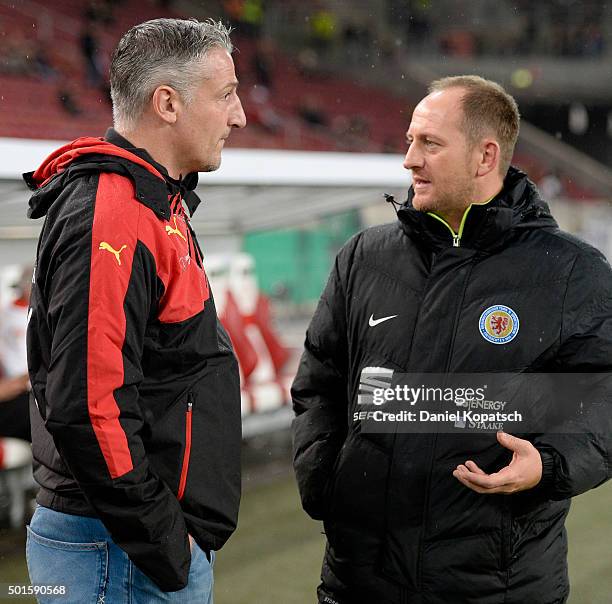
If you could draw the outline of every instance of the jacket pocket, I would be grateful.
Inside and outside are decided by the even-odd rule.
[[[335,557],[347,560],[352,564],[367,564],[377,557],[384,535],[386,519],[385,510],[389,464],[389,457],[371,442],[351,432],[338,458],[328,487],[329,509],[324,525],[328,541]]]
[[[351,433],[346,440],[335,463],[330,479],[328,490],[330,501],[330,513],[332,517],[349,518],[368,526],[372,524],[378,525],[380,520],[380,510],[384,510],[384,503],[386,496],[389,465],[389,457],[387,453],[368,439],[363,438],[361,434]],[[378,519],[372,518],[372,510],[377,510]]]
[[[227,539],[236,526],[240,496],[240,458],[241,446],[239,381],[237,367],[233,358],[226,357],[218,359],[210,359],[206,369],[188,391],[192,402],[190,461],[182,453],[180,461],[185,457],[186,486],[180,504],[190,532],[199,544],[206,549],[219,549]],[[184,418],[181,440],[186,434],[188,424],[184,399],[181,411]],[[187,449],[186,442],[183,451]]]
[[[329,509],[329,491],[341,454],[341,450],[345,437],[345,429],[341,422],[335,414],[326,409],[319,407],[313,407],[300,415],[293,421],[293,463],[303,508],[313,519],[322,520],[327,517]]]
[[[186,486],[191,452],[192,432],[193,400],[192,393],[188,393],[187,406],[185,413],[185,442],[178,490],[177,497],[179,501],[183,498]]]

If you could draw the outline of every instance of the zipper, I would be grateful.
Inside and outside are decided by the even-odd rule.
[[[421,560],[423,548],[423,537],[419,535],[418,559],[415,581],[420,590],[422,569],[421,566]],[[393,472],[396,458],[395,453],[398,436],[397,430],[395,430],[391,447],[392,453],[388,476]],[[436,261],[436,255],[433,253],[429,276],[427,278],[425,286],[423,290],[425,292],[429,289],[431,278]],[[414,331],[408,354],[408,361],[406,365],[409,368],[414,348]],[[401,604],[407,603],[408,591],[402,588],[401,595]],[[415,320],[415,326],[419,323],[421,314],[422,306],[419,306]],[[389,477],[386,486],[386,494],[389,490]],[[387,506],[390,504],[386,503],[385,508],[388,517],[388,513]],[[386,522],[386,530],[388,530],[388,519]],[[425,519],[425,510],[423,513],[423,519]],[[430,459],[430,465],[434,461]],[[432,214],[437,219],[438,217]],[[390,500],[387,497],[387,502]],[[426,499],[428,497],[426,492]]]
[[[195,234],[188,219],[185,217],[186,222],[187,226],[193,246],[194,250],[194,254],[196,258],[196,262],[198,263],[199,267],[203,269],[203,254],[198,242]]]
[[[453,229],[444,219],[433,212],[427,212],[428,215],[434,218],[443,224],[450,231],[452,238],[453,243],[453,247],[460,247],[460,243],[468,214],[471,209],[474,205],[486,205],[492,201],[495,197],[495,195],[484,202],[476,204],[472,203],[465,210],[461,220],[459,228],[457,234]]]
[[[176,214],[181,216],[184,220],[186,229],[186,237],[188,248],[189,258],[195,258],[197,264],[198,262],[197,255],[195,251],[195,247],[193,244],[193,237],[188,218],[185,212],[182,199],[179,192],[177,195],[178,202],[176,208]]]
[[[500,564],[503,571],[508,571],[510,565],[512,561],[512,518],[511,507],[506,496],[502,501],[501,554]]]
[[[445,219],[432,212],[427,212],[427,214],[437,220],[441,223],[450,231],[452,239],[453,247],[460,247],[460,244],[467,217],[470,210],[474,204],[470,204],[465,211],[462,217],[457,234]]]
[[[182,464],[178,493],[177,497],[179,501],[183,498],[185,490],[189,465],[191,449],[192,427],[192,416],[193,404],[191,394],[188,397],[187,409],[185,415],[185,446]]]
[[[461,294],[454,319],[449,350],[445,361],[444,374],[448,374],[450,367],[458,329],[458,323],[466,291],[473,267],[473,262],[472,260],[462,286]],[[425,502],[423,508],[423,517],[422,524],[425,532],[428,526],[429,520],[428,512],[434,460],[438,437],[438,433],[432,434],[431,451],[428,462],[428,474],[426,480]],[[418,553],[417,572],[417,585],[420,587],[422,583],[422,566],[424,551],[424,540],[421,536]],[[462,220],[460,231],[465,222],[465,217],[471,206],[469,206]]]
[[[190,258],[194,258],[198,266],[203,269],[203,255],[198,243],[194,232],[191,226],[190,221],[185,211],[183,204],[183,199],[181,194],[179,191],[174,198],[171,204],[171,214],[174,215],[181,216],[184,220],[186,228],[186,237],[188,246],[188,250]]]
[[[437,444],[438,434],[434,433],[431,440],[431,449],[428,461],[428,472],[426,480],[425,502],[423,508],[423,517],[422,519],[423,531],[427,529],[429,517],[427,512],[429,505],[433,466]],[[471,275],[473,265],[472,263],[464,281],[459,305],[455,314],[449,349],[445,362],[444,373],[447,374],[449,370],[456,338],[458,327],[458,322],[469,279]],[[453,247],[460,247],[461,240],[469,212],[474,204],[470,204],[466,209],[462,217],[457,234],[453,229],[444,219],[432,212],[427,212],[427,214],[442,223],[451,233]],[[419,539],[416,582],[419,589],[422,583],[424,544],[424,532]],[[483,204],[475,204],[478,205],[484,205],[490,202],[494,198],[492,197]],[[402,594],[402,598],[407,597],[407,595]],[[432,272],[434,263],[432,263]],[[429,284],[429,278],[427,284]]]

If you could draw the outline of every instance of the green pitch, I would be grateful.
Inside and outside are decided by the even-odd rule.
[[[276,601],[286,604],[314,604],[324,546],[321,524],[309,519],[301,510],[293,478],[284,478],[268,485],[254,488],[244,494],[238,530],[224,549],[219,553],[215,569],[215,604],[266,604]],[[612,604],[612,484],[608,483],[602,487],[574,499],[568,523],[570,551],[569,557],[572,592],[569,604]]]
[[[324,543],[320,524],[308,519],[301,510],[293,478],[285,476],[267,484],[247,489],[244,494],[238,530],[224,549],[219,553],[215,567],[215,604],[268,604],[273,601],[289,604],[314,604]],[[570,550],[570,572],[572,584],[571,604],[610,604],[612,600],[612,483],[575,499],[568,523]],[[0,583],[27,582],[27,577],[21,537],[11,537],[12,546],[6,547],[7,535],[0,535],[0,542],[6,545],[0,553]],[[34,602],[25,598],[19,598],[19,603]],[[18,601],[13,598],[6,603]]]

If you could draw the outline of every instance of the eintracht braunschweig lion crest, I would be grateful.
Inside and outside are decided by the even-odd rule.
[[[506,344],[515,338],[519,330],[519,319],[517,314],[510,308],[504,305],[495,305],[486,309],[482,314],[479,321],[479,330],[482,336],[488,341],[494,344]]]

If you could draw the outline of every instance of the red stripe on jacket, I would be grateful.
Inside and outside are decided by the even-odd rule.
[[[88,409],[92,425],[111,477],[116,478],[134,469],[126,433],[119,422],[120,410],[113,392],[124,384],[124,375],[122,351],[126,333],[126,319],[123,305],[130,279],[133,258],[137,244],[138,211],[126,211],[133,194],[132,184],[122,176],[114,174],[101,174],[96,197],[92,233],[88,321],[87,374]]]
[[[197,253],[183,214],[172,214],[171,221],[160,220],[153,211],[139,203],[134,197],[132,182],[118,174],[104,173],[100,175],[93,219],[89,298],[87,380],[88,384],[88,409],[93,428],[111,476],[116,478],[134,469],[126,435],[119,421],[120,410],[113,392],[124,384],[123,351],[126,333],[124,302],[129,284],[136,244],[141,241],[154,257],[157,275],[164,287],[164,293],[159,301],[158,318],[161,323],[182,322],[203,311],[210,294],[205,271],[196,260]]]

